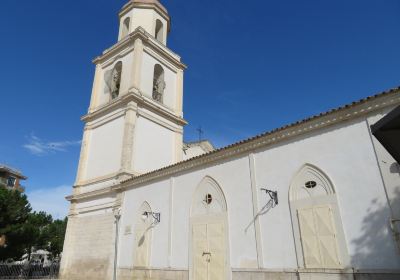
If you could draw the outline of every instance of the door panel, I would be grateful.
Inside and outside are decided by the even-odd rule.
[[[308,268],[339,268],[340,264],[338,254],[335,226],[334,225],[332,211],[328,205],[326,205],[303,209],[298,209],[298,215],[300,230],[305,266]]]
[[[314,221],[312,208],[307,209],[302,209],[298,210],[298,215],[301,235],[301,239],[302,243],[305,266],[309,268],[316,267],[321,267],[321,262],[318,244],[318,239],[316,227]]]
[[[337,244],[336,236],[336,232],[333,220],[332,209],[328,206],[323,206],[314,208],[314,213],[318,231],[319,241],[319,245],[321,253],[322,261],[325,267],[332,268],[336,268],[340,267]]]
[[[208,280],[208,264],[206,260],[206,256],[202,253],[208,252],[207,235],[207,224],[194,224],[193,227],[193,253],[192,251],[193,257],[193,273],[194,279],[199,280]]]
[[[207,224],[207,232],[209,245],[209,249],[211,254],[211,259],[209,263],[209,280],[223,280],[225,277],[225,251],[224,228],[222,223]]]
[[[226,262],[225,256],[226,252],[225,243],[224,226],[222,222],[217,223],[201,224],[193,224],[193,274],[194,280],[224,280],[226,272],[225,268]]]

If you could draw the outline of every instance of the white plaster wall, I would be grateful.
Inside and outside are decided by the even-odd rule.
[[[120,169],[121,160],[122,142],[124,122],[124,117],[122,116],[91,130],[88,148],[88,159],[86,165],[85,179],[87,180],[107,175],[116,172]]]
[[[150,205],[152,211],[161,213],[161,222],[153,227],[152,234],[150,261],[150,266],[155,267],[168,267],[168,247],[169,215],[169,194],[170,190],[169,185],[169,180],[164,180],[145,187],[140,187],[130,190],[125,193],[122,211],[120,243],[124,246],[120,246],[121,252],[119,255],[119,267],[129,268],[134,266],[135,246],[135,224],[136,226],[138,216],[141,216],[139,209],[145,201]],[[127,227],[131,230],[128,234]]]
[[[171,267],[187,269],[189,258],[188,252],[190,208],[195,190],[203,178],[208,175],[218,182],[225,193],[228,206],[231,261],[233,267],[255,267],[257,262],[254,234],[254,228],[251,226],[246,230],[252,219],[251,191],[247,157],[228,162],[223,165],[218,165],[174,178],[172,190],[173,197],[172,210],[172,247]],[[138,209],[144,201],[148,202],[154,211],[161,212],[162,222],[155,227],[153,235],[153,248],[150,266],[155,267],[168,267],[168,235],[170,184],[169,180],[162,181],[127,191],[125,195],[123,212],[124,216],[120,231],[124,232],[126,226],[134,223],[134,218]],[[133,262],[133,234],[121,236],[121,245],[120,266],[127,267]],[[230,174],[232,170],[237,171],[234,175]],[[132,226],[132,234],[134,229]]]
[[[261,239],[264,268],[270,269],[297,268],[297,263],[288,198],[289,187],[292,179],[305,163],[310,163],[322,169],[332,181],[336,189],[348,253],[351,259],[350,266],[360,269],[395,269],[399,267],[400,261],[388,226],[389,212],[382,183],[365,120],[360,119],[304,136],[254,153],[255,158],[256,184],[259,199],[257,208],[261,209],[267,203],[267,196],[258,189],[265,187],[278,190],[280,200],[279,205],[259,217],[261,225]],[[254,228],[252,223],[253,215],[252,197],[248,155],[245,156],[175,176],[173,180],[172,226],[172,254],[170,262],[172,268],[187,268],[189,257],[189,227],[191,202],[195,189],[205,176],[211,176],[219,183],[227,199],[229,227],[230,260],[232,268],[257,268],[257,254]],[[146,186],[127,192],[125,203],[139,208],[143,201],[150,201],[152,209],[162,209],[163,223],[167,221],[169,181],[165,180],[159,183],[150,183]],[[157,258],[152,260],[151,266],[163,266],[169,261],[165,253],[165,247],[159,246],[164,249],[156,252]],[[161,240],[167,243],[168,227],[160,224]]]
[[[141,84],[141,89],[144,95],[152,99],[152,95],[154,72],[154,65],[159,64],[164,68],[164,77],[166,85],[163,98],[163,104],[167,107],[173,110],[176,108],[176,97],[177,73],[169,68],[164,64],[158,60],[157,60],[147,52],[144,52],[143,57],[142,63]]]
[[[174,132],[155,123],[143,117],[139,116],[136,121],[134,145],[133,160],[135,171],[142,173],[148,172],[171,164],[174,162],[175,142],[175,134]]]
[[[303,164],[310,163],[322,169],[331,179],[336,189],[348,250],[351,260],[351,266],[359,268],[398,268],[400,263],[388,225],[389,212],[379,172],[373,151],[366,122],[362,119],[351,123],[346,123],[347,127],[336,126],[323,131],[318,134],[311,134],[288,143],[284,142],[274,147],[256,154],[256,179],[258,187],[266,187],[278,190],[280,197],[280,205],[261,217],[261,229],[263,238],[264,266],[273,268],[284,267],[295,267],[296,263],[289,208],[288,203],[288,194],[291,181]],[[259,204],[260,208],[266,203],[265,196],[260,196]]]
[[[172,266],[181,268],[188,267],[188,262],[189,258],[188,253],[190,208],[195,190],[205,176],[209,176],[216,180],[223,191],[227,201],[229,232],[230,260],[231,266],[235,268],[250,267],[255,267],[257,261],[254,227],[250,224],[253,218],[252,196],[250,180],[248,159],[244,157],[245,158],[233,159],[227,162],[191,172],[191,173],[175,177],[174,194],[173,219]]]

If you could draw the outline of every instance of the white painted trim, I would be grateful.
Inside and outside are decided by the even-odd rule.
[[[140,92],[135,89],[131,88],[129,92],[121,95],[117,98],[108,103],[101,106],[91,113],[83,116],[81,120],[85,122],[91,122],[108,114],[118,109],[125,109],[128,103],[132,102],[132,101],[137,103],[139,107],[146,108],[146,109],[155,113],[178,125],[182,126],[188,124],[185,120],[175,114],[172,110],[168,109],[164,106],[161,106],[150,100],[146,97]]]
[[[150,172],[141,175],[121,183],[117,188],[127,189],[139,185],[143,184],[149,181],[158,180],[181,172],[188,171],[194,168],[201,167],[213,163],[224,160],[254,151],[267,148],[282,141],[288,141],[298,136],[306,134],[339,124],[349,120],[364,117],[369,114],[386,107],[400,104],[400,90],[373,98],[356,105],[344,107],[338,110],[311,119],[300,123],[291,125],[287,127],[247,140],[242,143],[238,143],[216,151],[176,164]]]
[[[260,207],[259,206],[258,193],[259,191],[257,187],[256,176],[256,169],[255,165],[256,165],[254,154],[249,154],[248,158],[249,160],[249,168],[251,183],[251,187],[253,207],[253,212],[255,231],[256,249],[257,253],[257,257],[258,267],[260,268],[264,267],[263,258],[262,233],[261,231],[260,220],[258,216],[259,211]]]
[[[169,212],[168,231],[168,267],[170,268],[172,265],[172,252],[173,239],[172,237],[173,235],[172,230],[173,232],[173,227],[172,227],[174,219],[173,211],[174,199],[174,187],[175,181],[174,177],[170,177],[169,192]]]

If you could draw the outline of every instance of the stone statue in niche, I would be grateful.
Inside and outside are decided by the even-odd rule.
[[[118,97],[120,88],[121,75],[121,71],[117,70],[119,69],[114,69],[112,74],[111,81],[111,95],[112,99],[114,99]]]
[[[162,100],[165,88],[166,88],[166,84],[161,75],[157,80],[154,81],[153,92],[153,99],[159,102],[162,102]]]

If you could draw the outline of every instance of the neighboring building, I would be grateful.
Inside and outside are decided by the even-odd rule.
[[[191,158],[195,157],[211,152],[215,150],[214,146],[207,140],[203,140],[201,141],[185,143],[183,145],[183,160],[187,160]]]
[[[21,172],[6,165],[0,164],[0,187],[5,187],[9,189],[12,189],[24,192],[24,188],[21,184],[21,180],[25,180],[28,178],[21,173]]]
[[[400,87],[387,91],[213,151],[211,145],[183,143],[183,127],[186,123],[182,111],[184,65],[179,56],[166,47],[170,21],[167,10],[156,0],[131,0],[121,9],[119,41],[94,60],[96,69],[89,111],[82,119],[85,123],[79,166],[73,192],[68,198],[71,203],[63,254],[61,274],[63,279],[112,279],[115,271],[117,279],[183,279],[200,280],[247,279],[400,279],[400,256],[397,241],[400,201],[400,173],[398,164],[371,133],[371,126],[400,104]],[[187,147],[195,148],[187,158],[183,152]]]

